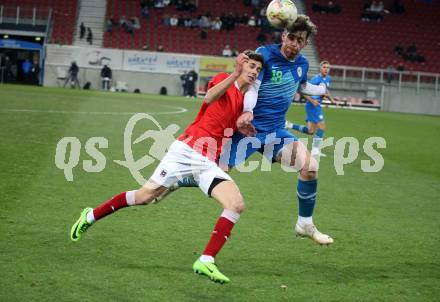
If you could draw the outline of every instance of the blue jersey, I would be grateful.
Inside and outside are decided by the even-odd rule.
[[[253,123],[258,132],[271,132],[285,127],[285,115],[300,85],[307,81],[307,74],[309,66],[308,60],[300,53],[294,60],[290,61],[283,56],[280,51],[281,44],[273,44],[260,47],[255,51],[263,56],[264,60],[264,67],[260,73],[258,79],[262,82],[258,92],[258,97],[256,105],[253,111],[254,115]]]
[[[329,88],[331,84],[331,77],[328,75],[324,77],[323,78],[321,74],[317,74],[309,81],[310,83],[316,85],[325,84],[327,88]],[[317,100],[318,100],[321,104],[323,99],[322,96],[313,96],[311,97]],[[308,103],[309,105],[309,102]]]
[[[324,116],[321,107],[321,105],[315,106],[311,103],[312,102],[307,101],[305,107],[306,112],[307,116],[306,121],[314,123],[318,123],[323,121],[324,120]],[[316,74],[309,82],[312,84],[316,85],[325,84],[327,88],[331,85],[331,80],[330,76],[322,77],[322,75],[320,74]],[[323,100],[322,96],[312,96],[313,99],[317,100],[321,104]]]

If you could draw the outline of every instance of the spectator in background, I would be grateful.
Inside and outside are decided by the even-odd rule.
[[[148,45],[144,45],[142,48],[142,50],[146,51],[149,50],[149,46]]]
[[[315,0],[314,0],[312,4],[312,9],[314,12],[327,13],[334,13],[336,14],[341,12],[341,6],[333,1],[328,1],[327,4],[321,4],[321,1]]]
[[[192,25],[192,19],[188,16],[184,18],[184,25],[186,28],[190,28]]]
[[[398,56],[403,57],[403,52],[404,50],[402,46],[398,45],[396,45],[394,49],[394,53]]]
[[[93,44],[93,34],[90,27],[88,27],[87,30],[87,39],[86,37],[87,42],[91,45]]]
[[[70,80],[71,89],[76,87],[80,88],[79,79],[78,81],[79,68],[75,61],[72,61],[68,71],[66,79],[63,87],[65,87]]]
[[[403,3],[401,3],[401,0],[394,0],[391,8],[391,12],[394,13],[401,14],[405,12],[405,7]]]
[[[107,65],[105,64],[103,68],[101,70],[102,88],[104,90],[109,90],[112,78],[112,72],[111,68]]]
[[[145,6],[141,8],[141,16],[146,19],[150,18],[149,17],[149,10],[147,6]]]
[[[168,25],[173,26],[177,26],[179,21],[178,17],[175,15],[173,15],[170,19],[169,23],[171,23]]]
[[[140,29],[141,25],[140,24],[139,18],[135,17],[131,17],[130,19],[133,29]]]
[[[86,28],[83,22],[81,22],[80,27],[80,39],[82,40],[84,37],[86,32]]]
[[[203,14],[200,18],[200,27],[203,29],[207,29],[209,28],[211,24],[210,19],[208,16],[204,15]]]
[[[256,25],[256,20],[255,16],[251,16],[249,19],[248,24],[248,26],[255,27]]]
[[[222,20],[221,22],[220,17],[216,17],[212,22],[211,25],[211,29],[216,30],[220,30],[222,26]]]
[[[247,25],[249,21],[249,17],[247,13],[246,13],[240,18],[238,19],[240,19],[240,23],[244,25]]]
[[[370,6],[368,3],[364,5],[364,10],[361,15],[361,20],[367,22],[374,20],[377,22],[381,22],[384,18],[383,14],[388,11],[384,11],[384,5],[382,1],[379,2],[375,0],[373,0]]]
[[[171,24],[171,18],[168,14],[164,14],[162,18],[162,24],[166,26],[170,26]]]
[[[111,18],[107,18],[105,24],[105,31],[110,33],[112,32],[113,24],[111,20]]]
[[[120,27],[125,29],[126,24],[128,21],[125,16],[124,14],[119,20],[119,25]]]
[[[196,28],[200,27],[200,23],[199,18],[198,19],[195,15],[191,20],[191,28]]]
[[[225,47],[222,52],[222,55],[225,57],[232,57],[233,54],[231,49],[229,45],[225,45]]]
[[[164,1],[162,0],[155,0],[154,3],[154,8],[164,8],[165,6]]]
[[[327,12],[329,13],[333,13],[337,14],[341,12],[341,6],[332,1],[328,1],[327,8]]]
[[[163,52],[164,50],[164,49],[163,45],[158,45],[156,51],[159,52]]]

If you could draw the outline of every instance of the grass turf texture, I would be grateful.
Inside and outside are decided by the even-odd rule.
[[[183,128],[196,116],[200,102],[177,97],[110,93],[1,85],[0,90],[0,186],[1,196],[0,219],[0,301],[9,301],[242,301],[433,301],[438,299],[440,282],[439,233],[440,196],[439,147],[440,118],[436,117],[346,110],[325,110],[328,127],[327,137],[354,136],[362,143],[369,136],[383,136],[387,142],[387,148],[380,150],[385,159],[384,169],[378,173],[362,173],[359,160],[368,158],[363,154],[352,164],[345,166],[345,176],[337,176],[333,164],[332,147],[325,150],[328,156],[321,161],[318,201],[314,218],[321,230],[335,237],[335,244],[327,249],[305,239],[295,239],[292,226],[297,216],[296,175],[282,171],[276,164],[271,172],[232,173],[245,198],[247,207],[227,244],[217,258],[221,270],[232,280],[230,284],[222,286],[192,273],[191,266],[206,244],[221,209],[217,203],[207,198],[196,188],[180,190],[158,205],[125,209],[95,224],[77,244],[69,240],[69,229],[85,206],[94,206],[120,192],[139,187],[127,169],[112,162],[123,159],[123,132],[130,115],[75,114],[74,112],[157,112],[174,111],[170,106],[187,108],[187,113],[154,116],[164,128],[174,122]],[[73,171],[74,181],[69,183],[54,163],[56,144],[64,136],[78,136],[82,145],[80,162]],[[101,149],[107,159],[106,168],[100,173],[85,173],[81,162],[91,158],[83,149],[87,139],[94,136],[103,136],[109,140],[109,149]],[[289,120],[304,121],[303,107],[292,107],[288,114]],[[136,159],[146,153],[149,141],[134,146]],[[137,125],[134,138],[153,125]],[[142,171],[146,178],[154,170],[154,164]],[[42,112],[10,111],[10,109],[38,110]]]

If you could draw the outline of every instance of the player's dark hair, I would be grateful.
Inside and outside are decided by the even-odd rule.
[[[263,65],[261,66],[264,67],[264,59],[262,55],[255,52],[256,51],[249,50],[245,50],[244,53],[246,55],[251,59],[259,62]]]
[[[312,22],[308,16],[302,14],[298,14],[296,21],[289,27],[285,29],[289,32],[292,33],[299,31],[305,31],[307,34],[307,39],[311,34],[315,35],[317,32],[317,26]]]

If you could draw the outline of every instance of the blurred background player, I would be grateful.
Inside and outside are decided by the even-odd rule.
[[[307,126],[299,124],[294,124],[286,120],[286,127],[307,134],[312,135],[314,134],[311,152],[312,156],[325,156],[325,154],[321,153],[320,149],[326,127],[321,106],[324,98],[328,99],[333,103],[335,103],[329,92],[328,94],[314,96],[304,95],[306,102],[305,109],[307,116],[306,120]],[[315,85],[325,85],[326,88],[329,88],[331,84],[331,78],[329,74],[330,68],[330,64],[327,60],[320,63],[320,73],[314,76],[309,82]]]
[[[250,50],[237,56],[235,71],[230,75],[223,73],[216,75],[210,83],[208,91],[198,114],[193,122],[177,140],[172,143],[167,153],[144,186],[137,190],[123,192],[93,209],[89,208],[84,209],[79,218],[72,227],[70,236],[72,241],[78,241],[83,233],[94,223],[121,208],[129,206],[149,204],[158,196],[183,177],[191,176],[205,194],[215,199],[222,205],[224,209],[215,226],[210,239],[201,256],[193,265],[193,270],[197,273],[207,275],[211,280],[223,283],[231,281],[217,269],[214,258],[223,246],[244,209],[244,202],[238,187],[228,174],[219,168],[217,164],[223,144],[227,141],[234,131],[241,131],[248,135],[256,134],[252,125],[247,125],[237,129],[237,120],[243,111],[243,98],[250,85],[255,81],[263,64],[263,58]]]

